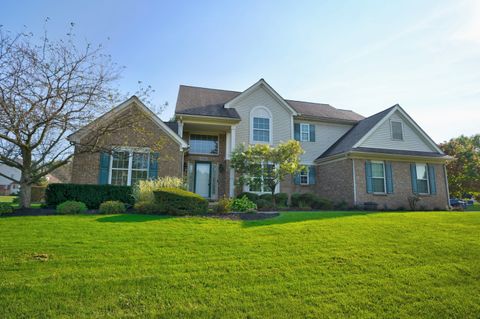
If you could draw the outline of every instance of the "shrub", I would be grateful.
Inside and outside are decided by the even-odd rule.
[[[270,194],[263,194],[259,195],[258,199],[260,199],[272,202],[273,200],[273,196]]]
[[[348,203],[344,200],[341,201],[336,203],[332,206],[337,210],[347,210],[348,208]]]
[[[288,194],[286,193],[279,193],[275,194],[275,199],[277,207],[283,208],[288,206]]]
[[[248,192],[242,192],[244,193],[240,193],[236,198],[241,198],[245,196],[251,201],[255,203],[259,198],[259,196],[257,194]]]
[[[272,209],[273,207],[272,202],[267,200],[263,199],[260,198],[256,203],[258,209],[261,210]]]
[[[133,205],[134,199],[132,195],[132,186],[100,185],[70,184],[49,184],[45,192],[47,206],[56,206],[66,201],[80,201],[86,204],[87,207],[91,209],[95,209],[99,207],[101,203],[110,200],[116,200],[129,205]]]
[[[203,214],[207,212],[208,205],[208,201],[204,198],[197,194],[184,190],[176,188],[161,188],[154,191],[155,201],[162,206],[167,213],[174,215],[194,215]]]
[[[138,213],[143,214],[160,214],[165,213],[165,208],[161,205],[155,202],[145,201],[139,201],[141,202],[136,202],[134,206],[134,210]]]
[[[213,213],[222,214],[231,212],[231,207],[233,200],[229,198],[225,197],[222,197],[218,202],[213,211]]]
[[[257,209],[257,205],[252,201],[245,195],[244,196],[240,198],[236,198],[232,203],[232,209],[233,211],[246,212],[250,210],[254,210]]]
[[[160,188],[177,188],[184,189],[184,183],[183,179],[176,177],[167,176],[152,180],[143,180],[134,186],[132,192],[135,202],[145,201],[149,201],[153,203],[155,199],[153,192],[154,191]]]
[[[301,194],[299,193],[292,193],[291,196],[291,206],[294,207],[300,207],[300,198]]]
[[[411,195],[413,196],[408,196],[408,200],[410,208],[413,211],[415,211],[418,203],[421,199],[418,195]]]
[[[333,208],[333,204],[330,200],[319,197],[315,195],[311,196],[310,195],[312,201],[311,202],[311,208],[323,210],[330,210]]]
[[[370,211],[374,211],[378,210],[378,203],[374,202],[365,202],[363,206],[364,210]]]
[[[126,212],[125,204],[119,201],[106,201],[101,204],[99,208],[99,213],[104,214],[121,214]]]
[[[0,215],[5,214],[13,213],[14,210],[10,203],[0,202]]]
[[[31,189],[31,202],[40,202],[44,200],[45,196],[46,187],[44,186],[32,186]]]
[[[87,211],[87,207],[84,202],[74,201],[66,201],[56,206],[56,212],[60,214],[77,214],[84,213]]]

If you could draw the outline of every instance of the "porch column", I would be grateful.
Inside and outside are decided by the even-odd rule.
[[[229,160],[231,157],[231,152],[235,149],[236,143],[235,145],[236,129],[236,125],[232,125],[231,127],[229,149],[227,149],[227,159]],[[230,168],[229,181],[229,195],[231,198],[234,197],[235,191],[234,186],[235,188],[234,181],[234,173],[235,173],[233,168]]]

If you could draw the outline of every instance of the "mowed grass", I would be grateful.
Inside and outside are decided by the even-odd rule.
[[[18,203],[14,203],[14,199],[18,197],[14,196],[0,196],[0,203],[2,202],[7,203],[11,203],[11,206],[15,208],[17,208],[19,207]],[[31,206],[31,208],[39,208],[41,207],[41,203],[32,203]]]
[[[0,309],[2,318],[104,317],[302,318],[306,317],[461,318],[480,318],[480,213],[466,212],[376,213],[368,214],[344,212],[297,213],[290,212],[270,220],[245,222],[205,218],[175,218],[135,215],[96,216],[92,215],[0,218]]]

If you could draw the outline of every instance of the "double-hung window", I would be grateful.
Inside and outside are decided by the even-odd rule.
[[[372,187],[373,193],[385,193],[386,191],[385,167],[385,166],[383,161],[372,161],[371,163],[372,175]]]
[[[416,171],[417,181],[416,179],[417,187],[417,192],[420,194],[428,194],[430,193],[429,186],[429,181],[428,168],[427,164],[421,164],[417,163],[416,166]]]
[[[270,118],[253,117],[253,141],[256,142],[270,142]]]
[[[114,151],[111,156],[110,175],[110,184],[115,185],[133,185],[140,181],[148,178],[149,160],[150,155],[149,152],[145,152],[130,150],[123,150],[119,151]]]
[[[300,172],[300,184],[303,185],[309,185],[309,168],[307,167]]]
[[[300,140],[303,141],[310,141],[310,124],[302,123],[300,125]]]

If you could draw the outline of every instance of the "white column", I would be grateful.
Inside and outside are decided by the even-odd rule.
[[[228,132],[226,134],[226,159],[229,160],[230,160],[231,156],[231,134],[232,133]]]
[[[236,125],[232,125],[231,127],[230,138],[230,151],[228,155],[227,159],[231,159],[231,152],[235,149],[236,145],[235,141],[236,133]],[[230,193],[231,194],[229,194],[231,198],[234,197],[235,192],[234,177],[235,172],[233,168],[230,168],[230,177],[229,181],[230,187],[229,186]]]
[[[234,190],[234,169],[232,168],[230,168],[230,172],[229,185],[230,183],[229,192],[229,197],[232,198],[233,198],[235,193]]]
[[[183,137],[183,123],[180,119],[178,122],[177,120],[178,126],[178,134],[182,139]]]

